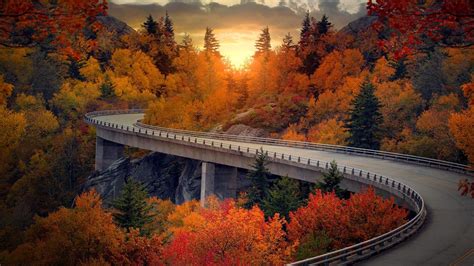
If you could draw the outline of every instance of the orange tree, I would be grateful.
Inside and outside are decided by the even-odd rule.
[[[97,15],[106,15],[107,4],[107,0],[60,0],[56,1],[44,0],[5,0],[0,3],[0,45],[8,47],[30,47],[39,45],[44,48],[47,46],[57,48],[69,55],[77,55],[71,47],[73,43],[83,42],[87,46],[92,46],[96,43],[89,37],[94,35],[100,27],[97,21]],[[84,31],[86,28],[89,32],[89,36],[85,36]]]

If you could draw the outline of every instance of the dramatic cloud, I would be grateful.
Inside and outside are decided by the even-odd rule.
[[[173,21],[178,42],[184,33],[189,33],[193,39],[196,46],[201,48],[204,31],[207,26],[214,29],[217,37],[221,43],[221,52],[237,65],[241,65],[244,60],[252,55],[254,50],[254,43],[263,27],[269,26],[273,45],[276,46],[280,44],[283,36],[289,32],[297,39],[302,19],[306,10],[311,10],[311,15],[319,19],[324,14],[328,15],[332,23],[338,28],[365,14],[365,10],[360,1],[309,0],[305,2],[298,0],[260,0],[266,4],[259,4],[251,0],[232,1],[228,0],[204,4],[196,0],[176,0],[166,3],[159,1],[149,1],[130,4],[131,0],[115,0],[109,7],[109,14],[125,22],[135,29],[139,29],[146,17],[150,14],[156,18],[163,16],[167,10]],[[239,2],[248,2],[243,5]]]

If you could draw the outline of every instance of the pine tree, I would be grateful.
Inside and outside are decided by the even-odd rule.
[[[315,188],[318,189],[322,190],[324,192],[335,192],[338,197],[340,198],[344,198],[348,196],[348,191],[340,188],[339,185],[342,180],[343,180],[344,176],[339,170],[336,161],[333,160],[330,164],[328,171],[323,175],[323,181],[316,184]]]
[[[287,52],[295,48],[295,46],[293,42],[293,38],[290,33],[288,33],[284,36],[283,40],[282,49],[283,50]]]
[[[189,51],[193,49],[193,42],[191,36],[187,33],[185,33],[180,45],[179,44],[180,49],[185,49],[183,50]]]
[[[68,73],[69,77],[75,79],[79,80],[84,81],[85,79],[80,72],[80,70],[85,64],[86,63],[82,60],[77,60],[72,57],[68,57],[67,61],[69,62],[68,67]]]
[[[153,220],[154,214],[152,214],[153,206],[147,202],[148,193],[143,185],[136,181],[130,178],[124,186],[121,194],[113,203],[113,207],[118,211],[113,215],[116,223],[120,226],[127,229],[127,230],[131,228],[139,229],[142,235],[147,235],[150,233],[149,228],[145,229],[146,225],[149,225]]]
[[[397,60],[390,60],[389,63],[390,66],[395,69],[395,73],[390,77],[390,81],[392,81],[405,78],[407,75],[407,67],[406,63],[407,59],[408,58],[404,57]]]
[[[308,10],[302,23],[302,27],[300,31],[300,38],[298,50],[298,54],[302,61],[302,65],[299,72],[306,74],[309,78],[314,72],[319,65],[320,59],[317,54],[316,43],[318,37],[317,34],[317,24],[314,18],[309,16],[311,15]]]
[[[164,22],[164,27],[166,34],[174,38],[174,31],[173,24],[169,16],[167,10],[165,15]]]
[[[303,20],[302,25],[300,32],[300,39],[299,43],[301,48],[303,48],[308,45],[311,31],[311,20],[309,11],[307,11]]]
[[[214,32],[213,34],[213,29],[209,27],[206,27],[206,31],[204,39],[204,51],[209,54],[214,54],[219,55],[219,43],[215,37]]]
[[[110,79],[109,75],[106,74],[103,82],[100,86],[99,88],[101,93],[101,98],[110,98],[115,96],[115,92],[114,90],[115,86]]]
[[[295,180],[291,179],[287,177],[283,177],[276,182],[269,191],[267,196],[264,200],[262,205],[262,209],[267,217],[273,217],[275,213],[279,213],[282,216],[289,218],[289,213],[295,210],[302,205],[302,201],[301,196],[299,192],[299,183]]]
[[[324,14],[320,21],[317,24],[317,31],[320,36],[325,34],[329,32],[329,31],[332,27],[332,23],[330,21],[329,23],[328,17]]]
[[[263,28],[261,33],[255,44],[257,54],[263,54],[267,55],[271,48],[271,39],[268,26],[264,28]]]
[[[271,175],[269,171],[266,167],[268,158],[265,152],[262,149],[258,152],[255,163],[252,166],[253,169],[249,171],[247,177],[251,182],[251,186],[248,192],[248,197],[246,205],[247,208],[250,208],[255,205],[261,205],[264,199],[267,197],[270,185],[269,179]]]
[[[375,89],[372,83],[367,80],[361,85],[361,89],[359,93],[352,102],[352,107],[350,111],[349,118],[346,122],[346,127],[350,134],[348,141],[351,146],[369,149],[378,149],[380,145],[380,126],[383,120],[383,118],[379,110],[381,106],[379,100],[374,94]]]
[[[147,19],[142,25],[142,26],[146,31],[148,34],[152,35],[156,35],[158,32],[159,31],[158,24],[150,14],[147,18]]]

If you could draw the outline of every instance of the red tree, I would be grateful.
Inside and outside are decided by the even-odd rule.
[[[407,0],[368,0],[367,6],[369,15],[375,15],[379,17],[378,21],[375,25],[376,29],[381,30],[387,29],[390,33],[390,38],[380,43],[386,48],[395,51],[395,57],[402,57],[410,53],[415,49],[432,47],[434,45],[454,47],[461,47],[472,46],[474,42],[474,2],[470,0],[435,0],[429,1]]]
[[[84,33],[86,29],[91,33],[96,32],[99,28],[99,24],[96,19],[97,15],[106,15],[107,4],[106,0],[60,0],[56,1],[42,0],[5,0],[0,2],[0,45],[8,47],[29,47],[41,45],[56,48],[69,55],[76,55],[71,46],[74,42],[83,45],[92,46],[96,44],[93,40],[85,38]]]

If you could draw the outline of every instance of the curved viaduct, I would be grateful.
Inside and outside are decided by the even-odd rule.
[[[473,174],[464,165],[407,155],[338,146],[219,134],[196,132],[155,127],[139,123],[143,116],[142,110],[124,110],[122,111],[100,111],[87,114],[85,120],[96,128],[97,139],[96,152],[96,170],[102,170],[123,155],[123,145],[204,161],[202,167],[201,198],[213,193],[215,189],[225,190],[225,196],[235,193],[235,177],[236,169],[249,169],[249,165],[254,162],[255,154],[260,150],[268,154],[269,160],[268,168],[274,174],[311,182],[315,182],[322,174],[330,161],[336,160],[345,177],[342,185],[352,191],[357,191],[370,185],[374,187],[378,193],[384,196],[394,196],[397,203],[414,211],[417,215],[404,225],[381,236],[353,246],[295,263],[293,264],[344,264],[358,261],[362,264],[377,265],[474,265],[474,200],[460,196],[457,191],[457,181]]]

